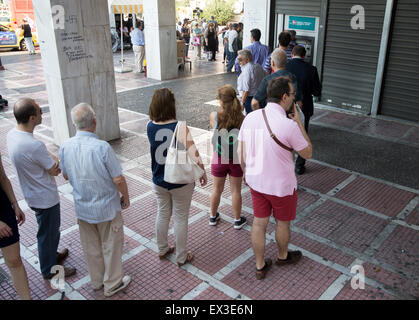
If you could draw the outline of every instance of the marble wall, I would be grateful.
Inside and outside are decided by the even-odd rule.
[[[75,134],[75,129],[72,125],[70,114],[71,108],[81,102],[86,102],[92,105],[96,113],[98,125],[96,132],[100,138],[107,141],[119,138],[120,134],[115,83],[113,59],[111,43],[108,4],[108,0],[33,0],[34,7],[48,96],[55,141],[58,144]]]
[[[263,44],[268,45],[269,38],[270,10],[270,0],[244,0],[244,9],[243,22],[244,26],[243,35],[243,47],[250,45],[250,30],[256,28],[260,29],[261,33],[261,38],[260,42]]]

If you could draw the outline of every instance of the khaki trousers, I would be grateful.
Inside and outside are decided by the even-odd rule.
[[[158,209],[158,213],[156,221],[156,231],[157,243],[159,251],[159,256],[165,253],[169,250],[168,239],[168,234],[170,219],[173,212],[174,216],[174,230],[176,246],[176,259],[178,263],[184,263],[187,256],[186,243],[187,245],[188,221],[189,211],[191,203],[193,191],[195,183],[190,183],[183,187],[170,190],[165,189],[158,186],[154,185],[153,189],[157,199]]]
[[[146,47],[142,46],[133,45],[133,50],[135,55],[135,59],[136,69],[137,72],[144,71],[144,64],[145,52],[145,48]]]
[[[80,237],[81,243],[85,256],[87,262],[88,270],[94,289],[99,289],[103,284],[105,293],[111,291],[121,284],[123,276],[122,258],[124,238],[122,214],[118,212],[113,220],[97,224],[91,224],[78,219]]]

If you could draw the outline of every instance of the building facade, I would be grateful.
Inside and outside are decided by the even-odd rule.
[[[294,29],[297,33],[297,41],[306,47],[309,61],[318,68],[323,88],[319,104],[366,114],[387,116],[419,122],[419,57],[417,53],[419,49],[419,1],[402,0],[288,0],[246,0],[244,13],[245,35],[252,28],[259,26],[264,36],[262,40],[273,48],[277,46],[278,33],[288,29]],[[264,7],[264,13],[259,9]]]

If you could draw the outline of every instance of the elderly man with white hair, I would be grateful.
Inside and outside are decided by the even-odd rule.
[[[270,80],[278,78],[282,76],[290,78],[292,82],[294,88],[296,92],[295,95],[294,100],[300,106],[302,105],[301,100],[301,90],[298,86],[297,78],[294,74],[286,70],[287,57],[286,53],[283,49],[277,48],[272,52],[271,59],[271,67],[274,72],[263,79],[258,89],[251,102],[252,109],[255,110],[266,107],[267,101],[267,88]]]
[[[93,289],[97,291],[104,288],[104,295],[108,297],[125,288],[131,281],[130,276],[123,273],[122,258],[124,237],[121,210],[129,207],[130,203],[126,181],[122,174],[122,170],[114,151],[108,143],[99,139],[95,133],[96,127],[96,117],[93,108],[84,102],[75,106],[71,111],[72,121],[77,130],[77,134],[63,143],[59,152],[60,165],[64,178],[68,180],[72,186],[75,206],[75,211],[78,221],[81,242],[86,259]]]
[[[259,86],[266,74],[260,64],[253,63],[253,59],[252,54],[249,50],[245,49],[238,52],[238,61],[240,65],[241,69],[241,73],[237,81],[237,89],[241,98],[241,102],[245,109],[247,114],[252,112],[251,102],[253,97],[256,93],[259,87]]]

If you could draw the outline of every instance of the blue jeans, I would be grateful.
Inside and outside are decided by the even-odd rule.
[[[237,56],[237,53],[236,52],[232,52],[228,51],[228,59],[229,59],[227,68],[227,72],[231,72],[232,67],[235,65],[235,61]]]
[[[248,96],[245,101],[244,103],[245,111],[246,109],[246,114],[248,114],[253,111],[252,106],[251,108],[251,103],[253,96]]]
[[[60,238],[60,202],[58,204],[50,208],[45,209],[31,208],[35,213],[38,225],[37,239],[38,241],[38,252],[41,272],[45,276],[49,275],[52,267],[57,264],[57,251]]]

